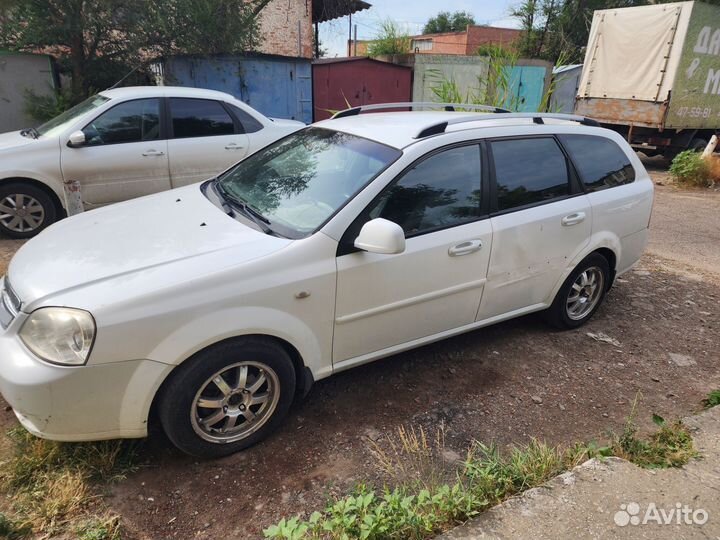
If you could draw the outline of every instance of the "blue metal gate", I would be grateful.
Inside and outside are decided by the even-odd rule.
[[[226,92],[243,101],[267,116],[272,117],[301,120],[306,123],[312,123],[312,90],[310,61],[305,59],[259,55],[257,56],[221,56],[203,57],[183,56],[166,59],[163,65],[163,76],[164,84],[204,88]]]

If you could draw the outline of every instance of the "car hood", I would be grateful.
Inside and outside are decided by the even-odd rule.
[[[15,132],[0,133],[0,151],[11,150],[37,142],[36,140],[30,137],[25,137],[20,134],[20,131],[13,131]]]
[[[228,216],[205,197],[199,184],[189,186],[79,214],[56,223],[22,246],[9,265],[8,278],[25,311],[33,303],[58,293],[108,280],[116,280],[119,286],[130,281],[135,292],[143,287],[141,271],[152,271],[156,283],[158,270],[163,271],[163,281],[176,281],[186,275],[179,267],[184,264],[193,267],[187,270],[188,281],[206,273],[268,255],[288,245],[292,241],[265,234]]]

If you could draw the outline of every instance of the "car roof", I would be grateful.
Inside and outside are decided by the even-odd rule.
[[[114,99],[123,99],[149,97],[186,97],[230,100],[236,100],[233,96],[227,93],[214,90],[188,87],[166,86],[131,86],[104,90],[99,93],[105,96]]]
[[[451,122],[438,136],[447,133],[480,128],[495,128],[515,126],[526,126],[530,135],[538,125],[531,116],[515,117],[510,114],[493,114],[473,112],[447,111],[404,111],[402,112],[371,112],[329,119],[315,123],[314,126],[345,132],[382,143],[400,149],[404,148],[425,138],[417,138],[418,134],[425,129],[446,122]],[[606,131],[601,129],[578,125],[576,120],[557,118],[544,118],[544,125],[552,125],[577,126],[579,131]],[[452,121],[463,117],[463,122],[453,124]],[[477,114],[477,122],[471,120]],[[544,113],[537,113],[538,117]]]

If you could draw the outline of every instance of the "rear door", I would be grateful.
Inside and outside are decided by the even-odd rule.
[[[168,151],[171,183],[173,187],[179,187],[211,178],[236,163],[246,155],[248,150],[248,135],[242,132],[242,127],[222,102],[216,100],[191,98],[173,98],[168,99],[170,139],[168,143]]]
[[[491,220],[493,232],[493,249],[490,259],[486,289],[478,315],[479,320],[522,311],[552,301],[553,290],[574,256],[583,250],[589,241],[592,229],[592,211],[587,197],[582,190],[566,156],[553,136],[493,139],[487,142],[492,170],[491,201],[494,206]]]

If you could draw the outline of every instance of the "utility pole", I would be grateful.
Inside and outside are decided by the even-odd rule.
[[[348,52],[347,56],[351,56],[352,52],[351,50],[352,36],[352,13],[350,13],[349,16],[349,25],[348,42],[348,46],[347,50]]]
[[[354,27],[353,47],[353,56],[357,56],[357,46],[358,48],[357,39],[357,24],[355,24]]]

